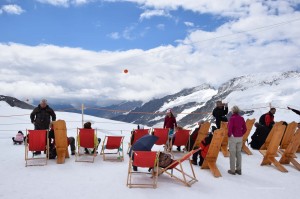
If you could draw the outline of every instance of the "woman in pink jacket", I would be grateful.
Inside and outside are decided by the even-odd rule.
[[[233,175],[237,174],[241,175],[241,162],[242,160],[241,153],[243,138],[243,136],[247,130],[244,118],[239,115],[240,110],[237,106],[233,106],[232,108],[232,112],[233,114],[230,119],[228,123],[228,135],[229,141],[230,161],[230,170],[228,170],[228,173]]]

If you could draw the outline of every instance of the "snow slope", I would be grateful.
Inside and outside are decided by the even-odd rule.
[[[195,172],[199,181],[190,187],[186,187],[176,181],[165,175],[161,175],[158,180],[158,189],[126,188],[126,182],[128,167],[128,158],[125,154],[125,162],[112,162],[104,161],[100,155],[96,156],[95,163],[81,163],[75,162],[74,156],[66,160],[65,164],[58,165],[54,160],[49,160],[47,166],[33,167],[25,167],[24,154],[24,145],[12,145],[11,137],[15,135],[17,130],[24,130],[33,126],[29,123],[29,115],[30,111],[17,108],[10,107],[5,103],[0,103],[1,116],[0,127],[0,199],[18,198],[27,199],[38,198],[42,199],[79,198],[87,198],[91,199],[105,198],[109,199],[140,198],[150,199],[163,197],[166,198],[228,198],[233,199],[238,198],[251,199],[255,198],[276,199],[286,199],[295,198],[300,194],[299,183],[300,172],[291,166],[286,166],[288,173],[281,173],[272,166],[260,166],[262,159],[262,155],[256,151],[253,151],[254,155],[250,156],[243,154],[243,176],[232,176],[227,173],[229,166],[229,158],[224,158],[220,152],[217,164],[223,177],[219,178],[214,178],[209,170],[201,170],[198,166],[194,166]],[[115,134],[120,134],[125,135],[125,149],[127,149],[127,142],[129,139],[129,131],[137,125],[135,125],[93,117],[85,116],[85,120],[89,120],[94,122],[93,126],[99,129],[98,136],[102,138],[106,133]],[[81,115],[72,113],[57,112],[57,118],[67,120],[68,136],[75,136],[76,128],[81,125]],[[290,115],[290,118],[300,118],[288,111],[285,115]],[[24,116],[2,117],[10,115],[22,115]],[[175,158],[179,158],[182,154],[175,154]],[[186,164],[184,164],[185,171],[189,171]],[[159,150],[159,147],[154,147],[154,150]],[[145,180],[150,180],[147,176]]]

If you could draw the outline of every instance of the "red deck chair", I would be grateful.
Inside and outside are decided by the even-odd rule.
[[[169,140],[168,141],[169,137],[169,129],[167,128],[154,128],[153,131],[153,135],[157,136],[158,138],[158,139],[155,144],[156,145],[164,145],[164,146],[166,145]],[[165,151],[167,149],[165,146]]]
[[[150,187],[155,188],[157,187],[158,167],[158,156],[159,152],[149,151],[133,151],[129,161],[129,165],[127,181],[127,185],[129,188],[136,187]],[[133,183],[132,176],[135,175],[139,175],[137,174],[152,175],[152,183]],[[135,171],[132,170],[132,166],[136,166],[139,168],[154,168],[152,173],[147,172]]]
[[[186,130],[182,129],[180,130],[176,130],[176,133],[175,133],[173,138],[175,139],[174,142],[170,142],[172,143],[170,146],[170,150],[172,153],[172,147],[175,146],[186,146],[186,144],[187,144],[189,140],[190,130]]]
[[[40,166],[47,165],[47,160],[49,157],[49,152],[48,154],[49,149],[49,145],[47,137],[48,137],[48,131],[46,130],[26,130],[26,137],[27,137],[25,145],[25,166]],[[41,155],[37,157],[35,157],[29,158],[28,155],[29,151],[31,152],[40,151],[44,151],[46,150],[47,151],[47,155],[44,157]]]
[[[96,150],[95,138],[97,137],[96,130],[94,129],[86,129],[78,128],[77,131],[77,152],[75,161],[78,162],[88,162],[93,163],[96,155],[97,155]],[[93,154],[85,154],[80,152],[80,147],[87,148],[92,148],[94,152]],[[88,157],[92,157],[92,159],[84,159],[79,157],[81,156]]]
[[[173,178],[181,182],[187,186],[191,186],[194,183],[198,181],[196,178],[195,173],[193,167],[191,163],[190,157],[199,150],[200,150],[200,148],[191,151],[182,157],[181,159],[175,160],[167,167],[161,170],[160,173],[165,173],[169,175]],[[191,174],[187,174],[184,170],[183,167],[182,162],[186,161],[187,160],[188,160],[191,170]],[[173,170],[177,171],[178,174],[178,172],[181,173],[176,175],[178,176],[175,176]],[[170,169],[171,171],[171,172],[169,171]],[[182,175],[182,177],[179,176]]]
[[[148,134],[149,134],[149,129],[137,129],[133,131],[131,136],[130,141],[128,145],[127,155],[129,153],[130,149],[135,142],[142,137]]]
[[[123,143],[124,136],[105,136],[102,146],[101,153],[102,156],[103,154],[103,160],[108,160],[106,157],[107,154],[116,154],[118,155],[117,158],[112,159],[111,157],[109,160],[123,161],[124,160]],[[116,152],[106,152],[109,150],[116,150]]]

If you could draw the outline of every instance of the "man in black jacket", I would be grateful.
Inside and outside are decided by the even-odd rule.
[[[215,117],[216,121],[216,125],[218,129],[220,129],[221,121],[227,122],[228,120],[226,116],[228,113],[228,105],[226,103],[222,103],[222,101],[217,101],[216,104],[216,106],[213,111],[213,116]]]
[[[51,123],[50,116],[54,122],[56,119],[56,115],[52,108],[51,108],[47,105],[47,101],[46,99],[42,99],[40,103],[32,112],[30,116],[31,122],[32,123],[34,124],[35,128],[35,130],[40,130],[49,129],[50,121]]]

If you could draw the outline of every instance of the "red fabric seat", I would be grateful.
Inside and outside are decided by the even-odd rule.
[[[168,140],[168,136],[169,130],[168,128],[154,128],[153,131],[153,135],[157,136],[158,138],[158,139],[155,144],[158,145],[164,145],[166,144]]]

